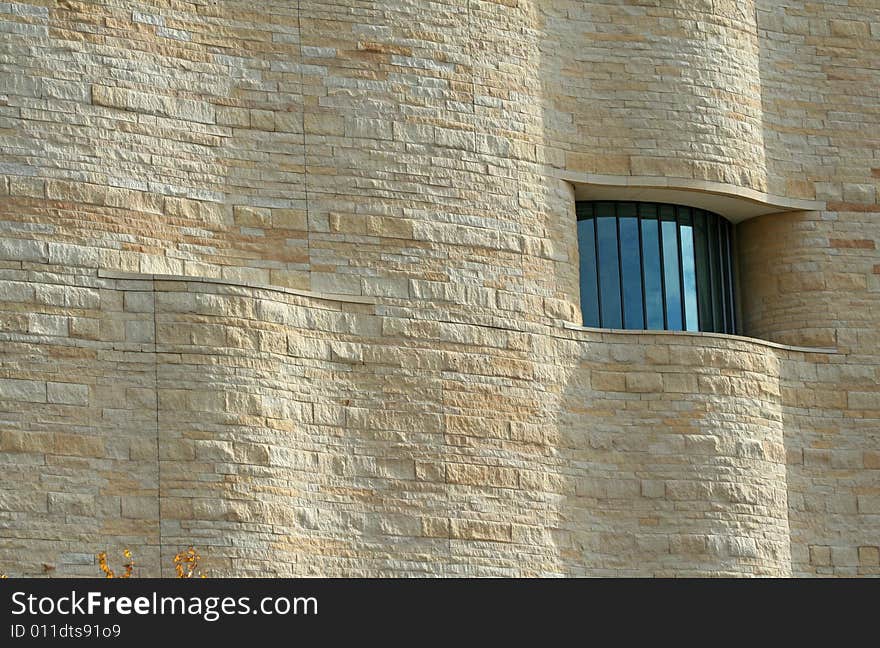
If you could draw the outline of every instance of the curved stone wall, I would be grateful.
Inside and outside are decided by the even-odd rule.
[[[792,368],[793,376],[822,385],[788,393],[785,417],[793,571],[798,574],[877,575],[880,561],[871,536],[877,537],[878,458],[877,422],[880,417],[880,338],[877,325],[880,234],[878,230],[880,174],[876,157],[876,133],[880,114],[875,89],[880,81],[880,7],[797,2],[784,4],[758,1],[765,140],[771,184],[792,194],[814,190],[827,204],[825,211],[766,216],[739,225],[741,289],[746,334],[789,343],[836,347],[840,353],[814,368]]]
[[[810,32],[810,26],[747,2],[666,3],[663,7],[604,1],[421,3],[368,2],[355,14],[345,2],[271,2],[255,15],[245,3],[226,2],[199,8],[106,0],[76,4],[10,3],[5,19],[3,174],[3,235],[52,243],[52,261],[129,271],[160,272],[251,281],[330,293],[366,295],[459,318],[577,321],[577,255],[570,188],[556,175],[663,180],[671,187],[726,186],[732,191],[772,192],[788,200],[844,194],[827,179],[827,163],[803,150],[810,144],[829,147],[829,135],[813,124],[835,120],[836,113],[811,109],[796,123],[790,121],[788,62],[814,50],[790,44],[786,28]],[[846,143],[855,142],[864,129],[845,128]],[[869,194],[868,185],[854,183],[849,194]],[[835,155],[857,156],[831,146]],[[841,94],[853,90],[837,81]]]
[[[633,3],[611,1],[585,2],[569,0],[546,3],[544,24],[547,37],[542,48],[544,66],[547,138],[558,151],[556,162],[569,171],[606,175],[695,179],[764,191],[768,190],[762,124],[759,50],[754,1]]]
[[[370,296],[469,316],[527,319],[576,316],[576,239],[566,220],[573,208],[568,187],[541,174],[535,159],[541,140],[539,39],[531,4],[367,2],[357,13],[346,3],[275,1],[252,11],[247,3],[162,7],[150,3],[106,1],[45,6],[14,3],[10,9],[3,92],[10,131],[5,138],[3,171],[12,177],[3,211],[4,234],[53,242],[52,261],[122,270],[218,277],[334,293]]]
[[[751,342],[722,336],[578,334],[565,346],[571,357],[558,434],[568,475],[576,487],[563,514],[565,537],[564,554],[571,556],[570,570],[579,575],[786,575],[790,575],[790,558],[780,372],[789,355]]]
[[[375,315],[367,304],[326,311],[305,300],[207,285],[158,283],[156,287],[161,447],[162,542],[173,547],[198,537],[231,574],[278,570],[283,574],[611,574],[789,574],[790,562],[778,358],[771,348],[716,338],[678,340],[647,337],[635,346],[626,336],[572,335],[566,341],[541,332],[521,333],[525,346],[482,327],[414,322]],[[586,420],[605,420],[584,433]],[[544,388],[536,394],[532,385],[539,375]]]
[[[877,250],[879,212],[874,205],[836,205],[836,212],[765,216],[739,225],[742,280],[746,332],[782,342],[835,347],[840,353],[813,367],[788,367],[784,374],[808,383],[806,387],[785,389],[783,414],[788,458],[788,479],[793,571],[798,574],[878,574],[873,538],[877,534],[880,456],[880,440],[877,435],[880,414],[880,336],[875,313],[880,312],[880,255]]]
[[[131,546],[145,574],[157,575],[181,547],[195,542],[216,575],[551,575],[790,574],[780,374],[790,355],[757,343],[718,336],[632,335],[533,327],[506,330],[378,314],[376,304],[330,300],[252,287],[148,275],[69,274],[56,267],[8,272],[2,286],[2,412],[13,419],[1,437],[3,459],[15,467],[16,480],[5,483],[3,565],[34,547],[15,569],[33,575],[45,561],[61,574],[89,574],[89,548]]]

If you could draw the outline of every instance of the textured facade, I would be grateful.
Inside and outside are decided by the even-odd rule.
[[[144,575],[160,575],[181,547],[198,545],[213,575],[454,576],[880,575],[880,7],[872,0],[832,2],[749,0],[214,0],[0,2],[0,573],[96,575],[94,552],[131,547]],[[575,199],[594,195],[657,199],[712,208],[737,222],[741,336],[589,330],[580,325]]]

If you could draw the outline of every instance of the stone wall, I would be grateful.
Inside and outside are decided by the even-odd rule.
[[[44,562],[64,574],[91,574],[90,547],[130,545],[149,574],[191,541],[201,547],[214,574],[345,575],[622,575],[745,574],[792,574],[791,514],[807,503],[803,478],[793,482],[789,432],[817,422],[815,406],[836,402],[832,391],[847,368],[839,354],[805,353],[730,336],[608,333],[537,325],[497,328],[389,315],[369,300],[329,300],[289,291],[148,275],[134,275],[8,263],[2,296],[4,355],[2,389],[2,455],[20,477],[6,484],[2,561],[28,573],[40,573]],[[862,454],[827,452],[827,462],[862,463]],[[813,466],[823,455],[803,450],[804,466]],[[855,480],[870,485],[873,473],[861,469]],[[871,546],[868,523],[860,541]]]
[[[72,273],[58,266],[4,261],[0,286],[0,457],[2,468],[0,488],[0,570],[10,575],[96,575],[95,552],[129,545],[146,572],[158,574],[158,463],[153,316],[139,293],[125,291],[97,280],[95,271]]]
[[[609,175],[694,179],[768,191],[768,172],[765,158],[758,34],[753,0],[633,2],[568,0],[546,3],[544,28],[549,37],[544,43],[547,140],[556,150],[557,161],[570,171]]]
[[[196,543],[216,575],[851,575],[880,573],[880,367],[878,234],[880,7],[816,3],[523,0],[366,0],[236,2],[34,0],[0,6],[0,573],[95,575],[94,551],[130,547],[147,575],[159,575],[179,549]],[[823,211],[764,215],[737,227],[745,337],[580,330],[574,192],[565,174],[761,192],[825,204]]]
[[[249,2],[208,4],[123,2],[8,4],[3,70],[4,171],[10,175],[3,215],[5,234],[68,244],[52,259],[132,271],[196,275],[403,301],[408,308],[422,307],[529,319],[576,315],[575,237],[565,218],[571,210],[569,189],[539,172],[535,152],[541,135],[540,82],[533,7],[483,3],[366,2],[353,9],[350,2],[276,1],[249,12]]]
[[[828,206],[824,211],[762,217],[739,226],[741,290],[747,332],[758,337],[796,344],[835,347],[840,354],[834,364],[799,369],[795,376],[825,385],[788,394],[785,420],[793,571],[798,574],[878,574],[878,557],[874,540],[878,535],[880,483],[877,456],[880,447],[880,343],[877,314],[880,310],[880,225],[878,139],[880,108],[876,90],[880,75],[880,8],[870,3],[786,3],[758,3],[767,167],[774,169],[778,185],[807,183]]]

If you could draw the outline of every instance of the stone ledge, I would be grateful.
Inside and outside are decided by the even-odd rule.
[[[799,199],[774,195],[730,184],[690,178],[593,174],[570,171],[547,166],[544,170],[547,175],[573,184],[576,200],[625,200],[672,203],[700,208],[715,212],[736,223],[767,214],[797,211],[824,211],[827,207],[826,201]]]
[[[91,84],[91,96],[92,104],[136,113],[140,113],[204,124],[216,124],[215,106],[208,102],[158,94],[137,91],[125,88],[107,86],[99,84]]]
[[[327,301],[373,305],[378,303],[374,298],[361,296],[323,293],[302,290],[253,282],[237,282],[221,279],[206,277],[125,272],[102,269],[98,269],[97,277],[107,279],[147,281],[159,281],[189,283],[200,283],[239,287],[270,291],[285,294]]]
[[[606,329],[581,326],[561,321],[561,326],[566,330],[615,335],[634,335],[647,336],[660,335],[681,337],[710,338],[740,342],[762,346],[774,349],[796,352],[819,354],[838,355],[839,351],[835,348],[803,347],[783,344],[761,339],[729,334],[706,332],[655,330]]]
[[[234,282],[222,279],[192,276],[137,273],[100,269],[96,272],[99,278],[132,281],[161,281],[187,283],[199,283],[256,289],[319,300],[371,305],[378,305],[378,300],[368,297],[319,293],[253,282]],[[557,326],[567,330],[598,334],[622,335],[626,336],[639,335],[705,338],[742,342],[786,351],[819,354],[837,355],[839,351],[835,348],[803,347],[783,344],[751,337],[718,333],[684,331],[609,329],[580,326],[563,320],[557,320]],[[506,327],[491,326],[474,322],[459,322],[443,320],[431,320],[439,323],[494,328],[500,328],[511,331],[521,330],[514,326]],[[552,330],[542,333],[553,335]]]

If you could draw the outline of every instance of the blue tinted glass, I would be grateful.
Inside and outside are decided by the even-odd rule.
[[[622,277],[624,296],[624,310],[625,328],[630,329],[645,329],[642,289],[642,278],[640,256],[638,220],[634,217],[625,217],[621,215],[620,222],[620,248]]]
[[[650,211],[657,211],[654,209],[641,211],[643,219],[641,221],[644,270],[644,277],[646,313],[646,328],[654,330],[664,330],[663,302],[658,222],[650,218]]]
[[[682,262],[682,269],[684,288],[684,298],[686,321],[686,331],[699,331],[699,326],[697,293],[696,270],[693,233],[693,227],[689,225],[682,225],[680,229]]]
[[[578,238],[580,254],[580,276],[581,302],[584,326],[600,327],[599,312],[596,251],[595,246],[595,221],[592,217],[578,221]]]
[[[582,263],[580,270],[583,318],[586,325],[610,328],[735,332],[735,280],[732,262],[732,228],[729,222],[717,215],[690,207],[640,202],[579,202],[577,206],[579,243]]]
[[[597,220],[599,275],[601,298],[601,318],[602,326],[606,328],[622,328],[622,320],[617,231],[617,218],[601,216]]]
[[[663,259],[664,273],[664,283],[666,299],[667,317],[667,329],[672,330],[683,330],[682,313],[682,304],[679,267],[679,257],[677,227],[675,220],[661,220],[662,234]],[[663,217],[670,218],[668,214],[662,214]]]

